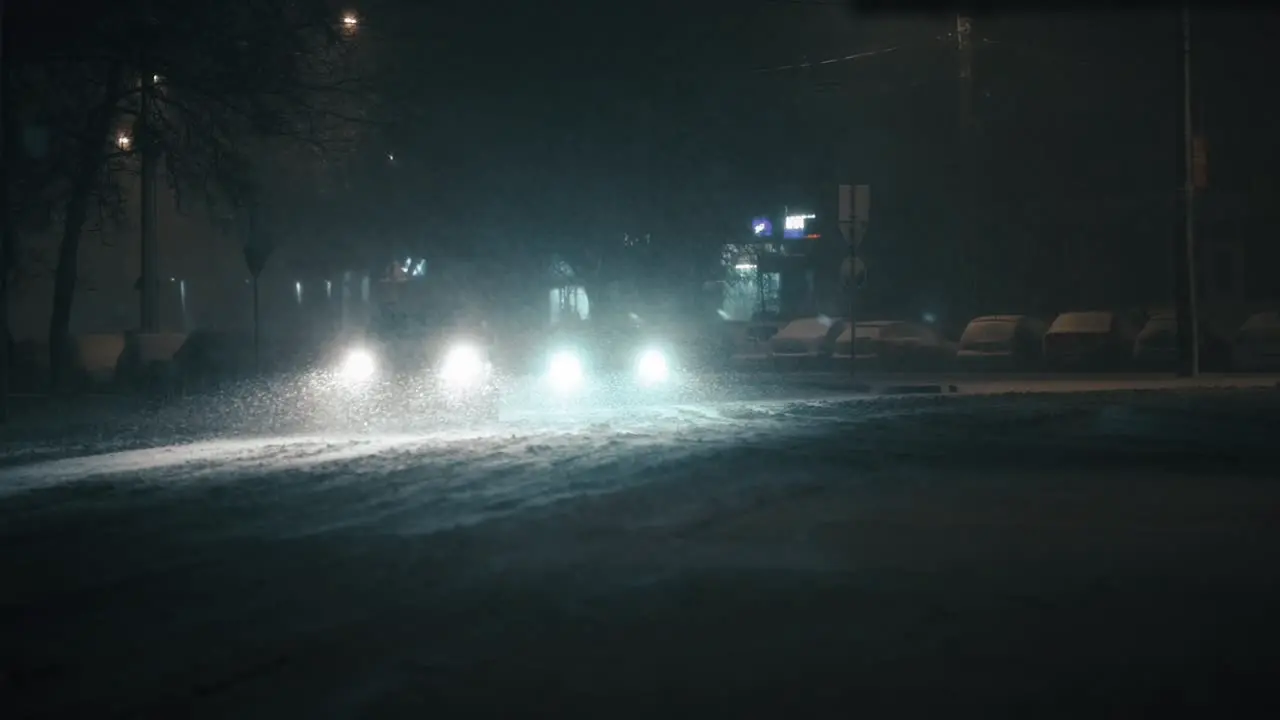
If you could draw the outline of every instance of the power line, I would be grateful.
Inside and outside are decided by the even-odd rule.
[[[862,52],[810,62],[804,62],[759,69],[754,72],[761,73],[776,72],[788,70],[801,69],[835,64],[891,53],[899,50],[901,45],[887,48]]]

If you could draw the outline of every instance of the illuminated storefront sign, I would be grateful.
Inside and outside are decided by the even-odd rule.
[[[784,216],[783,239],[802,239],[819,237],[808,229],[809,221],[816,219],[816,215],[809,213],[801,213],[797,214],[789,213]],[[769,238],[774,237],[772,221],[768,217],[758,216],[752,219],[751,224],[753,235],[758,238]]]
[[[784,239],[798,239],[806,237],[808,234],[806,228],[808,221],[816,218],[815,214],[790,214],[785,217]]]
[[[768,218],[764,217],[755,217],[751,222],[753,234],[757,237],[772,237],[772,224]]]

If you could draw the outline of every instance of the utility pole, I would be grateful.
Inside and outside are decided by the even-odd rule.
[[[956,28],[958,71],[958,116],[962,129],[966,129],[973,124],[972,99],[973,80],[972,75],[972,48],[971,37],[972,19],[963,12],[956,15]]]
[[[156,235],[157,207],[156,188],[157,145],[152,120],[154,103],[155,79],[150,64],[144,61],[141,65],[141,76],[140,111],[138,125],[138,144],[141,155],[140,230],[141,281],[140,286],[140,328],[142,333],[154,333],[159,331],[158,305],[159,275]]]
[[[957,74],[957,100],[956,149],[958,190],[955,196],[963,205],[963,211],[956,215],[963,224],[958,235],[962,244],[960,263],[964,288],[969,294],[976,311],[981,310],[980,297],[986,289],[980,279],[979,262],[976,252],[978,225],[975,221],[978,205],[976,191],[981,185],[977,176],[976,122],[973,99],[974,85],[972,31],[972,19],[966,9],[956,14],[955,22]]]
[[[1173,254],[1175,305],[1179,354],[1179,376],[1198,377],[1200,370],[1199,316],[1194,225],[1195,219],[1196,160],[1193,118],[1191,47],[1191,13],[1189,1],[1183,0],[1180,27],[1181,42],[1180,63],[1182,73],[1181,134],[1180,161],[1178,165],[1181,183],[1179,203],[1182,222],[1173,242]]]

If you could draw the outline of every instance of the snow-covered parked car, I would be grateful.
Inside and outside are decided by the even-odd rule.
[[[1134,342],[1133,357],[1135,363],[1141,367],[1152,369],[1173,369],[1178,363],[1177,316],[1171,312],[1160,312],[1152,316],[1138,333]],[[1202,320],[1199,326],[1200,367],[1207,370],[1225,371],[1231,368],[1230,345],[1215,332],[1210,323]]]
[[[793,320],[780,330],[769,340],[770,354],[776,366],[802,363],[815,364],[824,361],[831,356],[836,339],[845,328],[845,320],[823,316],[818,316]]]
[[[1042,360],[1043,339],[1049,326],[1044,321],[1028,315],[990,315],[975,318],[969,322],[961,336],[956,357],[959,365],[979,369],[1024,369],[1034,367]]]
[[[1046,364],[1060,368],[1087,369],[1112,369],[1130,364],[1132,360],[1132,351],[1137,332],[1136,324],[1124,313],[1113,311],[1082,311],[1062,313],[1051,324],[1043,340],[1043,353]]]
[[[1256,371],[1272,371],[1280,369],[1280,311],[1272,310],[1254,314],[1240,327],[1234,338],[1231,351],[1233,368],[1237,370]]]
[[[935,369],[942,367],[954,356],[954,348],[934,326],[924,323],[891,320],[858,322],[853,329],[845,327],[835,342],[833,358],[837,360],[848,360],[851,353],[855,354],[857,362],[890,370],[912,370]]]

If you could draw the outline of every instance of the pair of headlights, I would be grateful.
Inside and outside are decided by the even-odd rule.
[[[586,374],[582,358],[575,352],[568,350],[562,350],[553,354],[550,359],[547,372],[547,379],[554,388],[560,391],[572,391],[578,388],[584,383]],[[652,386],[663,384],[670,378],[670,367],[668,359],[662,351],[655,349],[648,349],[636,356],[633,369],[635,379],[643,385]]]
[[[451,347],[444,357],[438,369],[438,375],[443,382],[450,387],[465,388],[474,386],[482,382],[489,374],[489,363],[483,352],[478,348],[464,343]],[[378,373],[379,365],[376,355],[366,348],[353,348],[347,352],[338,369],[338,376],[346,382],[359,383],[373,379]]]
[[[464,389],[480,384],[489,374],[490,366],[485,354],[478,348],[465,344],[458,344],[449,349],[438,368],[438,376],[449,387]],[[563,391],[571,391],[581,386],[586,378],[584,363],[579,354],[570,350],[562,350],[551,355],[546,378],[555,389]],[[372,380],[379,372],[378,357],[366,348],[353,348],[347,352],[338,369],[338,376],[345,382],[360,383]],[[657,349],[648,349],[637,355],[632,370],[635,378],[641,385],[654,386],[664,384],[670,378],[670,365],[666,354]]]

